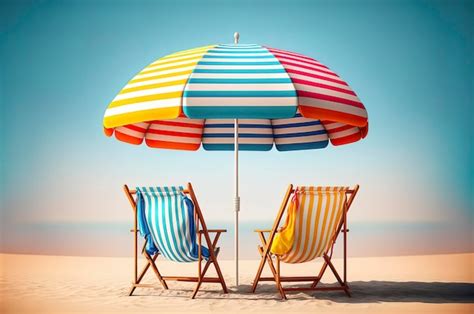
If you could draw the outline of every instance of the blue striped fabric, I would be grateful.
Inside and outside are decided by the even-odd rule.
[[[270,120],[266,119],[239,119],[239,150],[256,151],[267,151],[272,149],[273,145],[273,134]],[[205,122],[202,140],[203,146],[205,150],[234,150],[234,119],[207,119]]]
[[[282,151],[313,149],[325,148],[329,142],[328,135],[324,127],[319,120],[305,118],[298,112],[294,118],[284,119],[275,119],[271,121],[273,130],[273,134],[277,150]]]
[[[198,246],[196,242],[196,223],[194,217],[194,206],[192,202],[183,192],[183,186],[177,187],[137,187],[137,204],[138,226],[141,234],[148,240],[146,250],[151,255],[159,252],[167,259],[178,262],[190,262],[198,260]],[[209,258],[209,252],[206,247],[202,247],[202,254],[204,258]]]
[[[198,63],[185,86],[183,97],[183,110],[186,116],[192,118],[247,118],[251,119],[268,118],[288,118],[294,116],[297,106],[297,95],[292,82],[282,65],[267,49],[257,45],[220,45],[207,51],[207,52]]]

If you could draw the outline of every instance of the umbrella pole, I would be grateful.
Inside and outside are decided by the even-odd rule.
[[[239,233],[239,216],[240,206],[239,187],[239,183],[238,160],[239,144],[238,140],[239,136],[238,132],[239,128],[238,123],[238,119],[235,119],[234,122],[235,127],[234,134],[234,153],[235,161],[234,159],[235,191],[234,205],[235,215],[235,229],[234,227],[235,233],[234,245],[235,253],[234,251],[235,265],[235,285],[238,289],[239,281],[239,243],[238,239]]]
[[[238,119],[234,119],[234,132],[234,152],[235,162],[234,160],[235,190],[234,206],[235,214],[235,224],[234,228],[235,232],[234,246],[235,252],[234,251],[235,265],[235,285],[238,289],[239,281],[239,269],[238,265],[239,261],[239,244],[238,240],[239,230],[239,214],[240,208],[239,185],[238,160],[239,145],[238,140],[239,136],[238,132],[239,128],[238,123]],[[239,33],[235,31],[234,36],[234,44],[238,45],[239,39]]]

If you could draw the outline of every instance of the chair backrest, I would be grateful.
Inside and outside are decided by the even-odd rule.
[[[346,192],[350,189],[347,187],[299,187],[295,190],[292,202],[296,202],[294,212],[287,212],[287,215],[294,214],[294,238],[292,247],[287,253],[281,256],[282,261],[288,263],[300,263],[309,261],[326,253],[332,246],[338,228],[343,218],[343,212],[347,205],[347,201]]]
[[[137,205],[138,225],[140,232],[148,239],[147,248],[147,253],[154,254],[157,250],[166,258],[173,261],[182,262],[192,262],[198,259],[197,251],[196,236],[197,221],[194,210],[194,204],[185,194],[182,186],[176,187],[137,187]]]

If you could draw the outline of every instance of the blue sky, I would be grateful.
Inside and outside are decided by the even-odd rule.
[[[242,221],[272,221],[287,183],[323,185],[360,183],[361,191],[350,217],[366,229],[387,224],[424,225],[428,235],[446,229],[446,239],[463,243],[457,250],[472,251],[473,193],[473,28],[473,4],[468,2],[452,1],[172,1],[7,1],[0,4],[1,197],[2,251],[30,251],[32,238],[47,239],[42,225],[99,224],[105,231],[111,223],[125,223],[131,219],[130,210],[121,190],[121,184],[152,185],[194,183],[207,219],[216,222],[232,220],[233,154],[228,152],[179,152],[132,146],[103,136],[101,123],[105,107],[130,78],[149,63],[168,53],[209,44],[232,42],[235,30],[241,33],[240,43],[257,43],[310,55],[327,65],[349,83],[368,109],[370,124],[369,137],[356,144],[322,150],[286,153],[272,152],[243,152],[241,158]],[[61,254],[61,244],[55,243],[68,231],[60,230],[47,240],[53,244],[43,252]],[[418,252],[438,246],[427,240],[417,243]],[[26,229],[40,230],[28,237],[21,233]],[[449,250],[450,244],[446,243],[438,250]],[[80,241],[80,235],[71,237],[71,241]]]

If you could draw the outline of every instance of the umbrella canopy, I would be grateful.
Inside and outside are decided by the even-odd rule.
[[[107,108],[104,118],[105,133],[110,136],[115,132],[117,139],[134,144],[141,144],[144,140],[149,147],[189,150],[197,150],[202,142],[205,150],[234,149],[230,135],[233,121],[227,120],[203,120],[215,118],[251,118],[252,120],[241,120],[241,150],[271,150],[270,131],[274,134],[277,150],[322,148],[329,138],[334,145],[353,143],[366,136],[368,127],[367,111],[354,92],[338,75],[316,60],[296,53],[257,45],[238,45],[232,44],[207,46],[179,52],[166,56],[152,63],[135,76],[120,92]],[[292,132],[300,137],[299,142],[313,144],[287,146],[282,143],[298,144],[298,136],[294,136],[295,142],[290,141]],[[278,119],[273,121],[265,120],[255,120],[255,118]],[[320,120],[313,122],[305,118]],[[281,121],[277,118],[290,118]],[[304,141],[302,135],[308,136]]]
[[[368,131],[368,118],[366,108],[345,81],[323,64],[309,57],[296,53],[253,44],[237,44],[238,38],[236,33],[236,44],[224,44],[201,47],[170,54],[153,62],[136,75],[111,102],[106,110],[103,122],[105,134],[125,142],[138,145],[144,142],[149,146],[155,148],[186,150],[197,150],[202,145],[205,150],[235,150],[235,235],[236,285],[238,285],[238,214],[240,207],[238,187],[238,150],[264,151],[272,149],[274,144],[279,151],[325,148],[330,141],[334,146],[355,142],[365,137]]]

